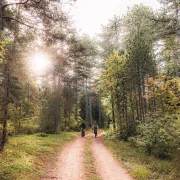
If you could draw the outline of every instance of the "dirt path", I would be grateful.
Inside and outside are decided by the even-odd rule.
[[[97,170],[100,175],[102,179],[103,180],[133,180],[133,178],[131,178],[126,170],[122,168],[120,164],[116,161],[114,159],[111,153],[110,153],[102,142],[100,137],[97,137],[94,141],[92,145],[92,151],[94,156],[96,160],[96,166]]]
[[[58,157],[57,158],[57,163],[54,164],[49,166],[48,171],[41,179],[42,180],[52,180],[56,179],[61,180],[86,180],[86,175],[89,180],[89,178],[87,175],[89,173],[93,179],[110,180],[133,180],[128,174],[128,172],[122,168],[120,164],[116,161],[114,159],[111,153],[110,153],[102,142],[101,137],[94,138],[93,134],[91,133],[84,138],[80,137],[70,143],[68,143],[60,153]],[[92,156],[94,156],[92,164],[88,165],[88,170],[86,167],[86,171],[91,170],[93,169],[92,173],[86,172],[84,166],[87,167],[87,162],[86,163],[87,158],[90,158],[88,161],[93,159],[91,159],[89,153],[92,153]],[[93,172],[97,176],[92,176]],[[86,142],[86,149],[85,146],[85,140]],[[87,146],[87,142],[88,144],[88,149]],[[85,158],[84,154],[86,154]]]
[[[84,143],[85,139],[80,137],[74,141],[66,145],[62,152],[59,155],[58,160],[57,158],[57,163],[52,170],[49,171],[41,180],[52,180],[56,179],[61,180],[85,180],[84,175],[83,163],[83,159]]]

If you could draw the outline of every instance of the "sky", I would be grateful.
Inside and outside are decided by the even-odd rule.
[[[75,5],[72,10],[73,18],[72,18],[76,27],[81,34],[85,33],[91,35],[89,36],[93,36],[97,33],[100,33],[101,29],[101,25],[105,25],[108,23],[108,19],[111,19],[114,15],[118,15],[120,16],[126,13],[128,8],[128,7],[132,7],[134,4],[138,4],[143,3],[141,4],[147,5],[151,7],[155,10],[159,8],[159,4],[157,0],[77,0],[76,4]]]

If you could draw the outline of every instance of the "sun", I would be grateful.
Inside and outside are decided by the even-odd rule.
[[[49,61],[47,56],[45,54],[41,53],[36,53],[38,54],[34,54],[32,58],[32,67],[33,71],[39,74],[41,74],[45,72],[48,68],[50,64],[50,61]]]

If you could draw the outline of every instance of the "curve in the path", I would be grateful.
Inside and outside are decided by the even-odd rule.
[[[54,170],[47,174],[43,179],[44,180],[50,179],[67,180],[85,180],[84,176],[83,161],[84,142],[85,139],[83,138],[79,138],[77,139],[66,145],[66,146],[60,154],[57,160],[57,164],[55,166]]]
[[[119,163],[115,160],[114,159],[110,152],[109,152],[105,146],[102,142],[100,137],[96,138],[95,138],[93,143],[92,146],[92,150],[94,158],[95,158],[97,170],[103,180],[133,180],[125,169],[123,169]]]

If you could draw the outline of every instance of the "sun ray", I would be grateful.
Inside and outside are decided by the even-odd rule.
[[[50,64],[50,62],[48,58],[45,54],[41,53],[36,53],[38,54],[33,55],[32,60],[32,67],[31,67],[34,72],[40,74],[44,73],[46,71]]]

